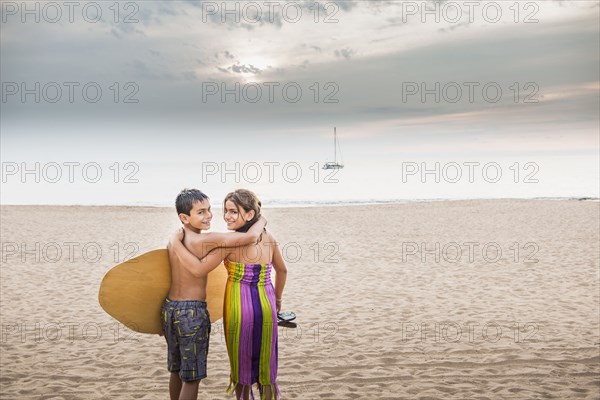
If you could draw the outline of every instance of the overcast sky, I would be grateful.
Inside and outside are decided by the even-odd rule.
[[[2,99],[1,110],[2,204],[169,204],[181,187],[200,187],[216,199],[238,186],[253,189],[265,200],[326,200],[570,196],[599,196],[599,1],[475,2],[425,2],[387,1],[321,1],[263,2],[227,2],[228,12],[224,12],[222,2],[142,1],[124,2],[81,2],[71,11],[59,1],[58,8],[35,2],[27,3],[31,13],[25,13],[20,2],[2,2],[1,49]],[[345,168],[329,179],[318,167],[333,158],[333,126],[337,127]],[[100,165],[103,179],[82,178],[79,168],[88,162]],[[432,168],[440,162],[440,183],[434,175],[421,176],[421,167]],[[232,175],[221,176],[222,168],[234,168],[239,161],[240,181]],[[68,162],[78,162],[72,184],[67,177]],[[39,184],[34,173],[22,176],[22,168],[35,169],[40,162]],[[469,163],[475,163],[473,183],[467,177]],[[61,165],[62,179],[54,179],[55,164]],[[496,182],[492,173],[499,169],[503,177]],[[263,179],[253,179],[258,164]],[[457,164],[463,177],[455,181]],[[494,167],[481,175],[484,164]],[[294,181],[298,167],[303,177]],[[222,100],[222,88],[230,91]]]

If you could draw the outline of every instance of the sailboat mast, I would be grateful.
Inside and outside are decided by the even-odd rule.
[[[334,162],[337,163],[337,146],[337,142],[336,127],[334,127]]]

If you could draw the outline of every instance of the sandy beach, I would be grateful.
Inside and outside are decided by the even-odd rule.
[[[297,312],[298,329],[280,328],[278,377],[283,399],[600,399],[600,346],[599,205],[598,201],[503,200],[476,200],[329,207],[265,209],[269,228],[284,248],[289,273],[282,309]],[[98,287],[105,272],[119,261],[165,245],[169,234],[180,225],[172,208],[55,206],[1,206],[2,263],[1,268],[1,399],[166,399],[169,374],[166,368],[166,344],[163,337],[133,333],[109,317],[97,304]],[[224,399],[229,380],[227,355],[220,322],[213,325],[208,364],[209,377],[200,384],[200,399]]]

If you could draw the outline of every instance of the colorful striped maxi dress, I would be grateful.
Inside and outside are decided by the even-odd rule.
[[[261,395],[264,399],[264,386],[270,386],[272,395],[277,399],[281,396],[276,383],[277,373],[278,351],[278,337],[274,287],[271,282],[272,264],[248,264],[233,262],[225,259],[224,264],[228,271],[228,279],[226,287],[223,316],[223,323],[230,364],[230,384],[226,392],[232,393],[239,382],[245,388],[250,385],[250,393],[254,400],[251,385],[257,382]]]

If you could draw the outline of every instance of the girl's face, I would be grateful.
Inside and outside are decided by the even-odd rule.
[[[228,230],[236,230],[240,228],[245,225],[248,221],[252,219],[251,213],[246,213],[242,208],[238,207],[235,203],[228,199],[225,203],[225,208],[224,221],[226,222]]]

